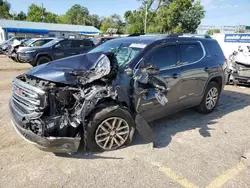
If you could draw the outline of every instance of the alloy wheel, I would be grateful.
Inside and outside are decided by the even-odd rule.
[[[112,117],[103,121],[97,128],[95,134],[95,140],[98,146],[105,150],[109,150],[116,149],[123,145],[126,141],[129,135],[130,129],[130,128],[128,124],[124,119],[117,117]]]
[[[210,110],[214,108],[217,102],[218,98],[218,89],[214,87],[212,87],[208,92],[206,99],[206,107]]]

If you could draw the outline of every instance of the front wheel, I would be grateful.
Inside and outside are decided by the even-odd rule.
[[[216,107],[218,103],[220,95],[220,89],[218,83],[214,82],[210,82],[208,85],[204,95],[203,99],[201,103],[198,107],[198,110],[202,113],[211,113]]]
[[[37,66],[43,64],[50,62],[52,60],[48,57],[46,56],[42,56],[40,57],[39,57],[36,63]]]
[[[93,114],[88,123],[87,129],[85,133],[85,143],[88,150],[93,151],[99,151],[112,150],[117,149],[125,145],[131,143],[134,131],[134,120],[131,114],[125,109],[121,107],[117,106],[109,106],[99,110]]]

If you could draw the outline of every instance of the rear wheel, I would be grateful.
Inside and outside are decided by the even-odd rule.
[[[44,64],[51,61],[52,60],[48,57],[46,56],[43,56],[39,57],[36,63],[37,66],[43,64]]]
[[[134,120],[131,114],[125,109],[121,107],[117,106],[109,106],[99,110],[92,115],[88,124],[85,137],[86,147],[91,151],[112,150],[117,149],[125,145],[131,143],[134,131]]]
[[[211,113],[216,107],[219,100],[220,94],[220,88],[218,84],[219,83],[214,82],[210,82],[208,85],[202,101],[200,105],[198,106],[198,110],[202,113]]]

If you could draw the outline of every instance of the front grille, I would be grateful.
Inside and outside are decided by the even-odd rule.
[[[45,97],[45,93],[46,92],[41,89],[28,84],[16,78],[13,80],[12,97],[12,105],[16,112],[20,115],[25,117],[36,118],[41,115],[46,104]]]

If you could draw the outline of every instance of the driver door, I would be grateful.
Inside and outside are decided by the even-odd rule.
[[[73,55],[72,52],[72,40],[65,40],[61,42],[55,46],[54,51],[54,59],[56,59],[54,60],[63,58]]]
[[[138,67],[139,73],[138,71],[135,79],[134,77],[134,92],[135,110],[148,121],[149,121],[161,118],[169,114],[179,110],[180,106],[179,102],[181,95],[180,89],[181,83],[181,68],[177,66],[179,59],[179,57],[176,43],[168,43],[155,48],[147,55],[145,59]],[[145,77],[147,78],[148,75],[148,79],[146,82]]]

